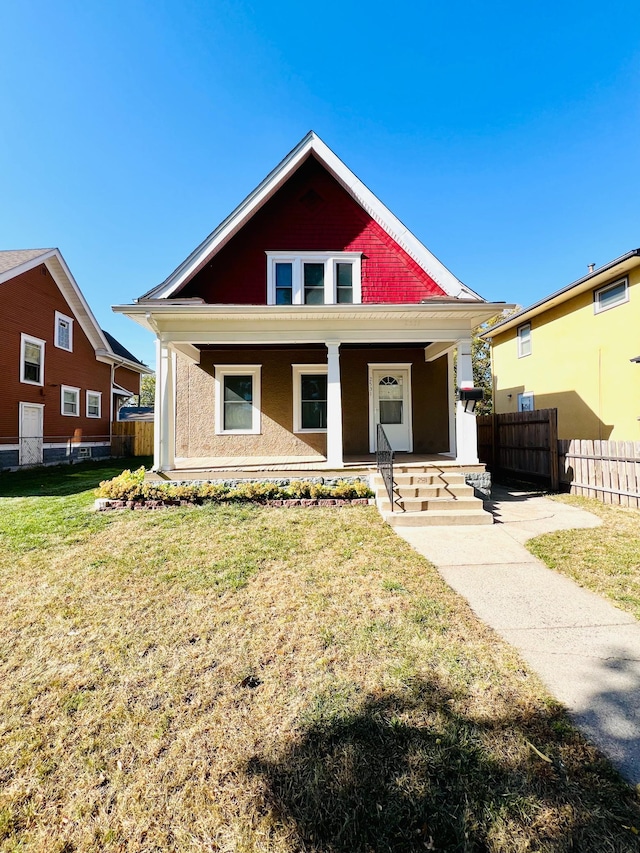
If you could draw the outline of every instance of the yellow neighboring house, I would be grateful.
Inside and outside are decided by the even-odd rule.
[[[638,441],[640,437],[640,271],[640,249],[635,249],[597,269],[591,267],[587,275],[536,303],[501,321],[481,336],[491,340],[494,402],[494,412],[501,413],[547,408],[558,408],[558,438]]]

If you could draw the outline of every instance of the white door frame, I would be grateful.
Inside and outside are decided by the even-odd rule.
[[[40,423],[42,443],[40,449],[40,458],[39,463],[43,463],[44,416],[44,404],[20,402],[19,405],[19,465],[23,465],[23,448],[22,439],[24,438],[23,433],[23,412],[25,407],[36,408],[40,409],[41,413]]]
[[[378,370],[399,371],[405,372],[407,379],[405,387],[405,392],[408,434],[409,442],[408,452],[413,452],[412,402],[411,374],[412,362],[404,363],[368,363],[368,390],[369,412],[369,435],[370,453],[375,453],[376,447],[377,427],[375,418],[374,403],[373,373]]]

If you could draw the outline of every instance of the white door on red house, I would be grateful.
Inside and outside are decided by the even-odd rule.
[[[381,367],[371,370],[371,403],[372,409],[373,445],[375,449],[377,425],[381,423],[393,451],[412,451],[411,420],[411,404],[410,373],[408,368]]]
[[[43,405],[20,403],[20,452],[19,465],[35,465],[43,463]]]

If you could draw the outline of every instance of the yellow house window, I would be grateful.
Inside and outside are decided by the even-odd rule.
[[[628,282],[627,278],[623,278],[594,291],[594,313],[600,313],[629,301]]]
[[[531,324],[528,323],[521,326],[517,329],[518,358],[528,356],[532,353],[531,334]]]

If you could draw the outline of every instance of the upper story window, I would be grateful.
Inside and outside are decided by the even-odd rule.
[[[271,305],[307,305],[352,304],[361,302],[361,254],[348,252],[336,253],[301,252],[297,253],[275,253],[267,252],[267,303]]]
[[[594,313],[600,313],[629,301],[628,282],[627,278],[623,278],[598,289],[594,291]]]
[[[73,319],[56,311],[55,314],[55,331],[54,342],[56,347],[71,352],[73,348]]]
[[[44,386],[44,363],[45,341],[23,334],[21,336],[20,381],[24,383]]]
[[[529,323],[520,326],[517,330],[518,357],[524,357],[530,355],[532,351],[531,334],[531,324]]]

